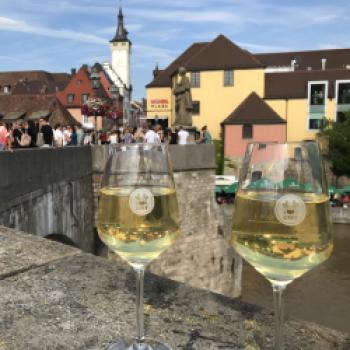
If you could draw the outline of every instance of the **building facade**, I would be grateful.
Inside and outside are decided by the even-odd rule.
[[[350,49],[342,49],[261,54],[254,54],[242,49],[223,35],[220,35],[212,41],[204,43],[194,43],[165,69],[154,71],[154,79],[147,86],[147,115],[150,120],[159,117],[167,118],[170,126],[175,119],[174,104],[172,88],[179,77],[177,73],[179,67],[184,66],[191,81],[193,105],[193,125],[199,128],[207,125],[214,138],[218,139],[223,133],[225,141],[225,155],[242,154],[242,144],[247,141],[297,141],[314,139],[320,127],[324,117],[333,120],[342,120],[346,112],[350,110]],[[276,115],[273,121],[280,121],[276,124],[266,123],[272,115]],[[265,116],[260,116],[257,106],[264,107]],[[237,124],[232,115],[238,115],[241,124]],[[253,103],[252,108],[246,108],[248,103]],[[254,99],[250,96],[254,92]]]

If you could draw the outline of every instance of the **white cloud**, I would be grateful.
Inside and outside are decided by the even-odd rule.
[[[31,25],[23,21],[14,20],[14,19],[6,17],[0,17],[0,31],[10,31],[26,33],[50,37],[65,39],[82,42],[87,42],[97,44],[106,44],[106,39],[97,36],[76,31],[69,30],[63,29],[53,29],[46,27]]]

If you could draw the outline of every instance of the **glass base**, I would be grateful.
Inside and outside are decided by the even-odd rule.
[[[131,341],[123,340],[118,341],[110,346],[107,350],[173,350],[167,345],[151,339],[146,342],[138,342],[135,340]]]

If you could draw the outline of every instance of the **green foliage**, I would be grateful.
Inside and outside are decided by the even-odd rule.
[[[230,158],[224,157],[224,146],[222,138],[218,140],[213,140],[214,146],[215,144],[216,165],[216,174],[219,175],[223,175],[225,165],[229,168],[233,169],[237,169],[237,164],[232,160]]]
[[[214,145],[215,147],[216,165],[216,173],[217,175],[221,175],[223,174],[224,166],[224,154],[223,141],[221,137],[219,140],[213,140]]]
[[[332,164],[332,169],[333,173],[337,176],[345,175],[350,176],[350,112],[348,112],[345,117],[345,120],[342,122],[333,122],[327,121],[321,131],[321,136],[325,136],[328,140],[328,149],[329,147],[328,156]]]

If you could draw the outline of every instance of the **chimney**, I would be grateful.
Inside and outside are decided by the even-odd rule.
[[[321,64],[322,70],[325,70],[326,69],[326,65],[327,59],[326,58],[322,58],[321,60]]]
[[[154,70],[153,69],[153,73],[154,79],[159,73],[159,67],[157,63]]]
[[[71,68],[71,76],[73,77],[76,73],[76,69],[75,68]]]

